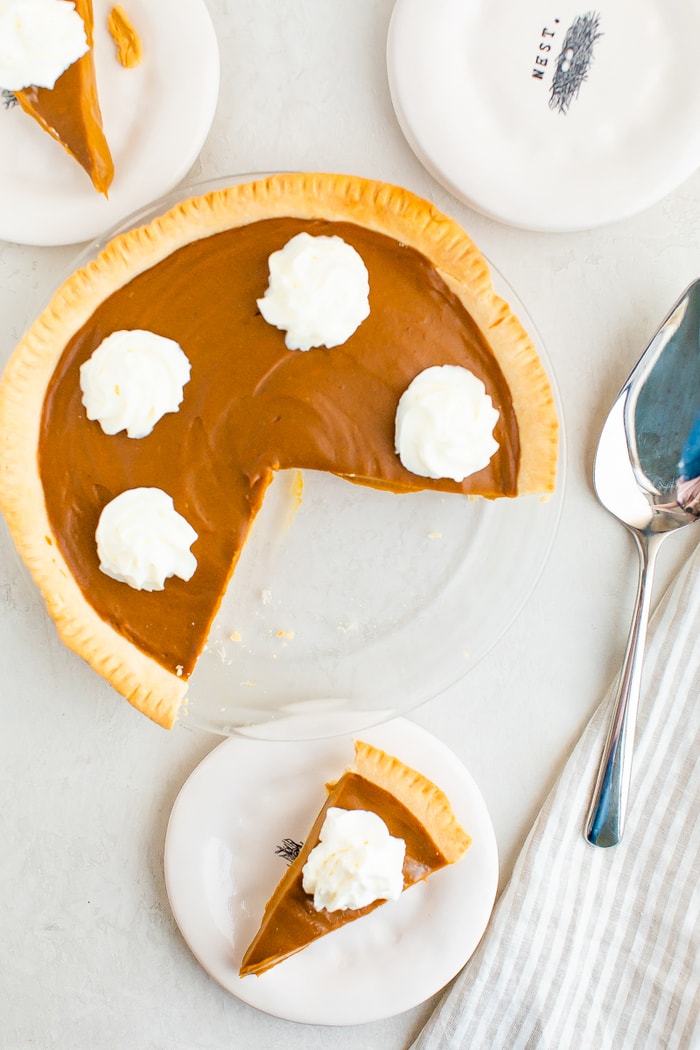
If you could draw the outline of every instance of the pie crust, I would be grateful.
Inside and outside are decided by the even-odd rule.
[[[239,975],[261,974],[304,948],[315,940],[387,903],[382,899],[362,908],[316,912],[311,897],[303,892],[302,871],[311,851],[319,841],[319,835],[328,808],[334,805],[348,778],[357,773],[360,779],[353,791],[351,804],[343,808],[369,808],[384,820],[392,834],[396,834],[394,811],[406,810],[417,821],[406,841],[406,860],[404,864],[404,889],[463,857],[472,840],[459,823],[445,794],[421,773],[407,766],[397,758],[365,742],[355,741],[355,764],[337,781],[327,785],[328,797],[315,820],[299,853],[282,877],[266,905],[260,927],[244,955]],[[362,801],[364,785],[375,785],[381,791],[366,804]]]
[[[407,244],[428,258],[474,319],[489,344],[510,389],[520,437],[520,460],[516,494],[550,494],[555,485],[558,423],[550,384],[529,337],[507,304],[495,294],[485,259],[460,226],[426,201],[399,187],[348,175],[293,173],[278,175],[188,199],[146,225],[116,237],[94,259],[67,279],[16,347],[0,383],[0,438],[2,453],[0,503],[17,547],[43,594],[63,640],[136,707],[163,726],[173,726],[186,693],[187,682],[135,646],[97,614],[72,575],[50,523],[37,459],[45,395],[67,343],[107,297],[181,247],[225,230],[277,216],[351,222]]]

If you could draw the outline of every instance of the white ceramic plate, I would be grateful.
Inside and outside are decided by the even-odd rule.
[[[364,739],[388,751],[436,782],[447,794],[458,817],[474,841],[462,860],[405,891],[401,898],[327,936],[261,976],[237,976],[244,951],[257,930],[267,900],[284,872],[286,862],[274,852],[285,838],[302,841],[325,798],[324,784],[352,762],[353,748],[351,737],[300,744],[259,742],[232,737],[212,751],[187,779],[173,807],[165,842],[165,871],[167,890],[174,917],[191,951],[210,975],[235,996],[265,1012],[294,1021],[327,1025],[359,1024],[400,1013],[434,995],[462,968],[480,941],[492,910],[499,878],[495,834],[482,796],[466,768],[446,746],[409,721],[397,720],[363,734]]]
[[[83,169],[18,106],[0,110],[0,239],[42,246],[69,244],[89,240],[103,233],[130,213],[172,189],[186,176],[201,150],[213,120],[219,89],[219,51],[212,23],[203,0],[177,0],[164,7],[161,0],[130,0],[127,11],[143,42],[144,58],[138,68],[126,69],[121,66],[105,24],[112,0],[94,0],[95,24],[94,48],[99,93],[105,131],[115,163],[115,177],[107,199],[97,192]]]
[[[602,0],[588,7],[575,0],[562,0],[554,6],[546,0],[517,4],[505,0],[397,0],[390,26],[387,53],[390,88],[397,117],[408,141],[426,168],[454,195],[489,216],[516,226],[548,231],[581,230],[627,217],[658,201],[692,174],[700,163],[700,64],[697,60],[697,41],[700,36],[700,4],[695,0]]]

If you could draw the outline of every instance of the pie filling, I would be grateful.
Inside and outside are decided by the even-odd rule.
[[[182,247],[107,298],[67,345],[46,392],[40,430],[39,467],[50,525],[68,567],[95,613],[163,667],[185,679],[191,674],[228,581],[274,472],[286,468],[315,469],[395,492],[429,489],[494,497],[516,495],[520,454],[518,426],[507,382],[478,327],[427,257],[391,238],[351,223],[274,217],[215,234]],[[298,232],[339,236],[358,250],[370,275],[370,314],[346,343],[333,349],[287,350],[283,333],[265,322],[255,302],[267,287],[269,256]],[[394,419],[400,395],[419,372],[433,364],[461,364],[481,379],[500,416],[494,432],[499,448],[486,468],[460,482],[417,477],[403,467],[394,449]],[[179,411],[164,416],[145,439],[105,435],[99,424],[88,420],[81,398],[79,367],[114,330],[143,328],[179,342],[193,367]],[[164,489],[199,536],[192,548],[199,564],[189,583],[172,577],[161,592],[137,591],[100,572],[94,534],[102,508],[125,489],[148,485]]]
[[[407,807],[388,791],[353,771],[344,774],[332,789],[299,854],[267,903],[259,932],[249,946],[241,963],[240,975],[259,974],[292,955],[320,937],[372,911],[385,901],[379,900],[358,909],[340,909],[336,911],[316,910],[311,896],[304,891],[302,883],[302,869],[318,838],[328,808],[368,810],[380,815],[392,836],[406,841],[406,850],[403,871],[405,889],[450,863],[423,826]]]

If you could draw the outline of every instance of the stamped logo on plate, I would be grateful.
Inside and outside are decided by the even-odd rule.
[[[554,19],[553,26],[544,26],[541,31],[541,37],[531,73],[532,78],[544,82],[553,69],[549,95],[549,108],[559,113],[567,114],[572,103],[578,96],[583,84],[587,79],[593,61],[596,42],[603,35],[600,30],[600,15],[594,11],[575,18],[565,31],[555,58],[555,51],[562,28],[559,18]]]

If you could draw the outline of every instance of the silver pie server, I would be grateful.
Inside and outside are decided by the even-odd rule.
[[[594,467],[594,487],[600,503],[627,527],[635,541],[641,563],[634,613],[612,707],[611,718],[585,826],[585,839],[594,846],[610,847],[622,839],[629,796],[636,721],[655,561],[660,545],[670,533],[696,522],[700,513],[700,279],[691,284],[665,318],[617,397],[602,431]]]

